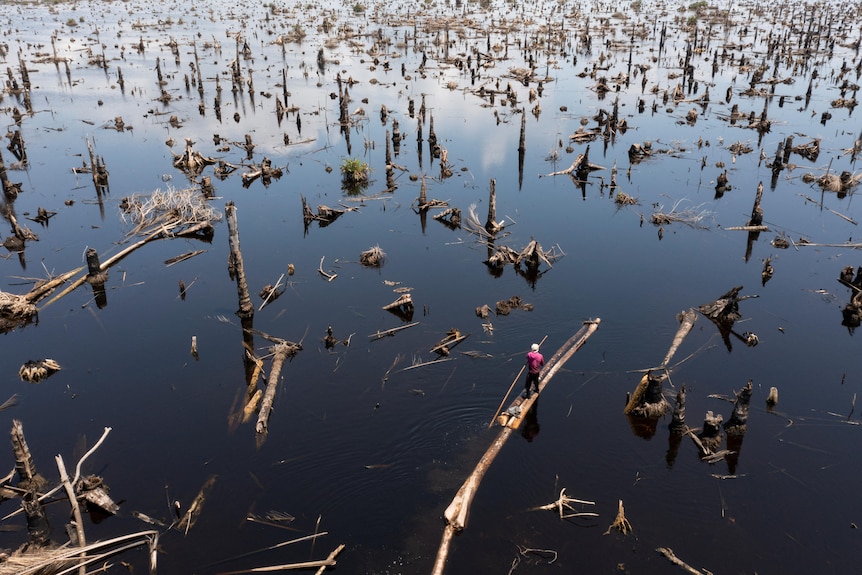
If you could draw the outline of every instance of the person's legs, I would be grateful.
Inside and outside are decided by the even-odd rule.
[[[527,398],[529,398],[533,391],[538,392],[538,374],[528,373],[525,385],[525,393]]]

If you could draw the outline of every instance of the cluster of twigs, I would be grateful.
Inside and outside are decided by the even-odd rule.
[[[676,201],[669,212],[663,212],[660,205],[658,211],[653,213],[650,219],[651,223],[658,226],[665,225],[676,222],[682,223],[693,228],[704,229],[709,229],[702,222],[711,215],[710,211],[702,208],[702,206],[695,206],[688,208],[680,209],[680,204],[686,200],[682,199]]]
[[[138,195],[125,198],[121,205],[122,211],[121,216],[125,222],[127,217],[134,226],[128,236],[147,235],[155,233],[174,235],[193,233],[221,220],[221,213],[214,209],[195,188],[179,189],[168,188],[167,190],[157,190],[146,196]]]

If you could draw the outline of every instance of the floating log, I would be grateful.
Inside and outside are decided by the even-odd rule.
[[[589,172],[593,171],[607,169],[604,167],[599,165],[593,164],[589,162],[589,153],[590,149],[588,145],[586,149],[583,153],[578,155],[569,167],[563,170],[550,173],[546,176],[568,175],[575,174],[580,179],[585,179]]]
[[[672,549],[663,547],[658,547],[656,551],[675,565],[681,568],[691,575],[708,575],[712,572],[704,570],[703,571],[693,567],[680,559],[676,556]]]
[[[697,318],[694,308],[690,308],[681,312],[677,315],[677,319],[680,323],[680,326],[665,357],[661,363],[660,368],[666,368],[669,362],[685,338],[691,330]]]
[[[204,483],[189,507],[176,526],[178,530],[183,531],[186,535],[196,522],[200,515],[204,503],[213,487],[218,476],[212,474]]]
[[[401,330],[409,328],[414,326],[419,325],[420,322],[413,322],[406,325],[400,326],[377,332],[368,336],[370,338],[375,340],[383,338],[383,337],[392,336],[397,332]]]
[[[265,393],[262,400],[259,414],[256,426],[256,431],[259,435],[267,431],[268,423],[282,367],[285,360],[294,355],[302,348],[299,345],[288,342],[276,344],[270,351],[273,355],[272,365]]]
[[[431,348],[431,353],[437,353],[441,355],[448,355],[451,349],[465,339],[471,334],[462,334],[458,329],[454,328],[447,332],[446,337],[441,340],[438,344]]]
[[[445,565],[452,537],[465,528],[470,506],[483,476],[513,431],[519,427],[522,420],[522,414],[526,414],[535,402],[550,380],[572,355],[578,351],[599,326],[601,320],[599,318],[587,322],[557,351],[545,365],[540,375],[539,392],[526,399],[518,397],[512,407],[519,407],[516,416],[514,408],[506,411],[511,414],[496,438],[462,486],[444,513],[446,524],[432,573],[434,575],[442,575]]]

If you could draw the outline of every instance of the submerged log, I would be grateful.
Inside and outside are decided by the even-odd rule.
[[[448,355],[451,349],[452,348],[467,338],[471,334],[462,334],[456,327],[447,332],[447,336],[430,349],[432,353],[437,353],[441,355]]]

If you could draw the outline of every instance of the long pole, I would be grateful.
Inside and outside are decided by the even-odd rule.
[[[490,422],[489,421],[488,429],[491,428],[496,418],[514,387],[520,378],[523,372],[526,367],[525,363],[521,368],[516,377],[513,381],[505,396],[503,398],[498,408],[494,413]],[[539,344],[540,348],[548,336],[546,335]]]

